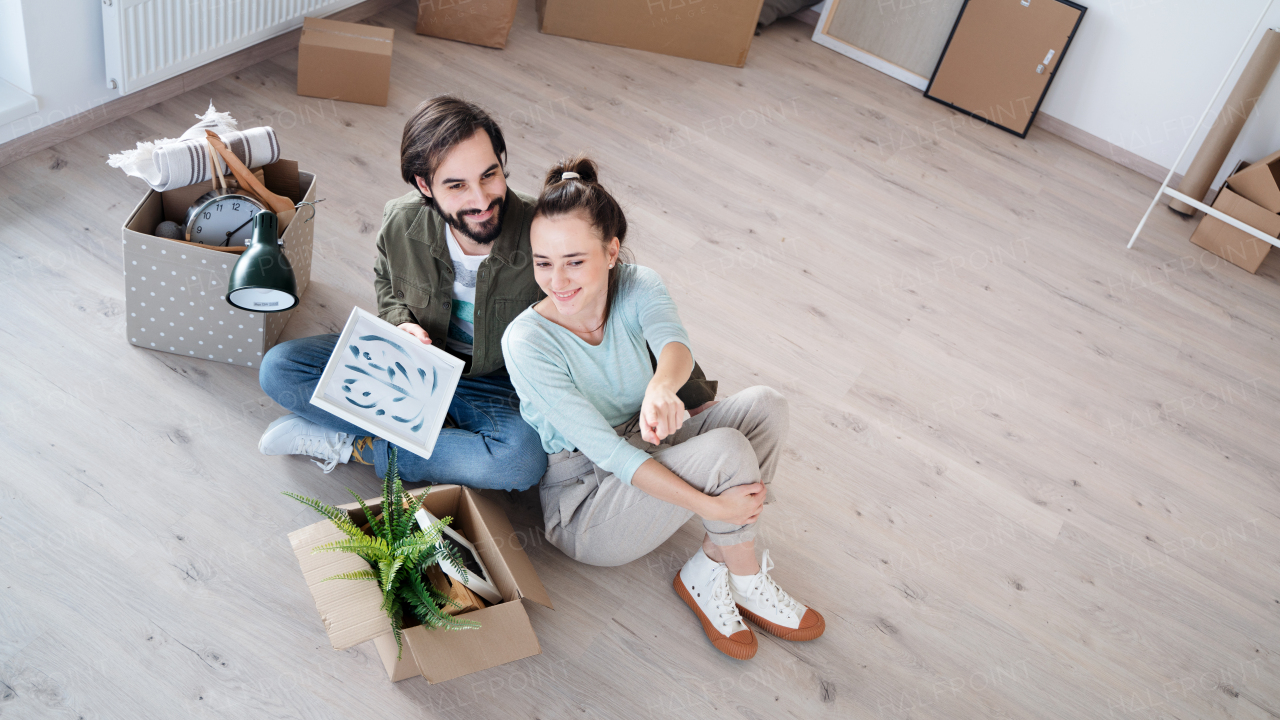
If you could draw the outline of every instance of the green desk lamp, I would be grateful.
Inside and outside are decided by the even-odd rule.
[[[268,211],[261,211],[253,218],[253,238],[232,269],[225,299],[233,306],[246,311],[269,313],[289,310],[298,303],[296,279],[291,265],[278,240],[278,219],[275,213]]]

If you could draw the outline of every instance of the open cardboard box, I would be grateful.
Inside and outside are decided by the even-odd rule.
[[[526,598],[552,609],[552,603],[504,513],[496,504],[467,488],[455,485],[432,486],[422,506],[436,517],[452,516],[451,526],[474,544],[502,597],[504,602],[457,616],[481,623],[479,630],[441,630],[416,626],[403,631],[404,649],[399,659],[388,619],[381,607],[382,594],[374,581],[323,580],[334,575],[369,568],[365,561],[351,553],[333,552],[312,553],[315,547],[347,537],[327,519],[288,535],[333,647],[339,651],[373,639],[390,679],[394,682],[421,675],[433,684],[541,653],[540,646],[521,600]],[[358,526],[367,521],[358,503],[340,506]],[[383,498],[365,501],[371,512],[379,513]],[[409,492],[415,496],[428,491],[428,487]]]
[[[1280,213],[1280,152],[1277,152],[1251,165],[1243,162],[1237,165],[1236,171],[1227,180],[1237,194],[1273,214]]]
[[[1215,209],[1273,237],[1280,237],[1280,216],[1257,202],[1254,198],[1266,198],[1265,193],[1258,194],[1259,189],[1266,190],[1265,179],[1271,176],[1265,160],[1252,166],[1244,162],[1238,164],[1235,172],[1229,177],[1212,204]],[[1254,274],[1273,246],[1211,216],[1204,216],[1190,239],[1191,242]],[[1252,195],[1248,197],[1238,183],[1241,177],[1248,177],[1247,187]],[[1255,168],[1265,171],[1263,175],[1253,173]]]
[[[165,219],[184,225],[187,210],[196,199],[211,189],[209,181],[160,193],[150,189],[126,220],[122,229],[125,283],[126,327],[128,342],[143,348],[255,368],[259,366],[261,357],[275,344],[287,322],[300,305],[281,313],[255,313],[233,308],[224,298],[231,270],[240,255],[154,236],[155,227]],[[309,284],[315,226],[314,206],[303,206],[280,238],[294,271],[300,300]],[[316,200],[316,175],[298,170],[298,162],[284,159],[260,168],[265,187],[296,202]]]

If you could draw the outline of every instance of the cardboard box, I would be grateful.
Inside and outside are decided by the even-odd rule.
[[[188,206],[211,187],[208,183],[158,193],[150,189],[125,222],[122,229],[127,339],[137,347],[256,368],[262,355],[273,346],[296,308],[280,313],[252,313],[232,307],[224,298],[231,271],[239,255],[157,237],[152,234],[159,223],[168,219],[183,225]],[[284,250],[294,269],[300,300],[309,285],[315,222],[312,210],[303,208],[282,235]],[[296,162],[283,159],[262,168],[265,186],[296,201],[315,201],[316,179],[312,173],[298,171]]]
[[[1228,178],[1227,182],[1238,195],[1272,213],[1280,213],[1280,151],[1250,165],[1241,162],[1237,167],[1237,171]]]
[[[504,48],[515,17],[518,0],[418,0],[418,11],[415,33],[499,49]]]
[[[1243,268],[1251,273],[1255,273],[1272,246],[1211,216],[1204,216],[1191,238],[1191,242]],[[1280,238],[1280,215],[1275,214],[1234,192],[1232,183],[1229,179],[1212,204],[1215,209],[1269,235]]]
[[[394,31],[388,28],[307,17],[304,22],[298,53],[297,95],[382,106],[387,106],[390,83],[391,60]]]
[[[744,66],[764,0],[579,0],[537,0],[536,6],[540,32],[737,67]]]
[[[496,504],[465,487],[454,485],[431,486],[423,507],[437,517],[452,516],[451,527],[469,539],[476,548],[502,596],[504,602],[457,616],[482,623],[476,630],[434,630],[419,626],[403,630],[404,651],[397,661],[397,646],[381,604],[382,594],[373,581],[322,581],[337,574],[369,568],[366,562],[353,554],[336,552],[312,553],[314,547],[347,537],[328,519],[289,534],[289,538],[334,650],[342,650],[372,639],[392,682],[421,675],[433,684],[541,653],[541,649],[521,600],[526,598],[552,609],[551,601],[505,515]],[[357,503],[340,506],[358,526],[366,521]],[[365,502],[373,513],[380,511],[382,497]],[[416,496],[428,490],[424,488],[409,492]]]

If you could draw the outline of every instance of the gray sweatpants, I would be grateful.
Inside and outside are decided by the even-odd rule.
[[[625,564],[648,554],[674,534],[694,513],[690,510],[659,500],[595,465],[578,451],[564,451],[549,456],[549,467],[541,482],[540,489],[547,539],[572,558],[589,565],[612,566]],[[638,416],[614,429],[632,445],[650,452],[654,459],[701,492],[715,497],[731,487],[763,481],[766,485],[772,481],[789,424],[787,400],[771,387],[756,386],[735,394],[685,422],[679,430],[656,447],[640,439]],[[754,538],[754,525],[736,525],[703,519],[703,524],[714,544],[731,546]]]

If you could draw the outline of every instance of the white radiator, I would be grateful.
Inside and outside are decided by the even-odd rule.
[[[305,16],[320,17],[357,4],[362,0],[102,0],[107,86],[123,95],[134,92],[301,26]]]

